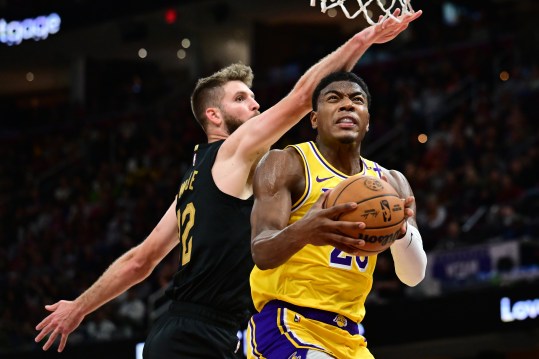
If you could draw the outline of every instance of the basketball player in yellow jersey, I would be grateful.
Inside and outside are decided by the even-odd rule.
[[[364,257],[356,255],[356,250],[364,245],[363,241],[343,234],[354,227],[365,228],[363,222],[347,222],[334,220],[338,214],[353,210],[357,204],[351,202],[323,210],[322,205],[330,189],[349,176],[361,173],[376,176],[388,181],[405,201],[406,220],[401,230],[403,234],[390,248],[398,278],[407,285],[415,286],[425,277],[426,257],[415,219],[415,204],[412,191],[406,178],[398,171],[386,169],[360,155],[361,143],[368,130],[370,96],[367,86],[361,78],[350,72],[337,72],[323,78],[313,93],[311,123],[318,132],[316,141],[290,146],[282,150],[272,150],[262,160],[256,170],[254,180],[255,201],[251,217],[252,231],[252,254],[256,265],[251,274],[251,292],[258,313],[251,318],[249,325],[249,358],[373,358],[358,327],[365,314],[365,300],[371,289],[377,256]]]

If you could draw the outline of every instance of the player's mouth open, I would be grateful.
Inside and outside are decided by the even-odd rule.
[[[356,124],[357,126],[357,122],[354,118],[350,117],[343,117],[336,121],[336,124],[340,127],[348,128],[350,127],[354,127]]]

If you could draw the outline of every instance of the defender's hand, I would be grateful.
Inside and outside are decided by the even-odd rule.
[[[62,300],[52,305],[46,305],[45,308],[52,313],[45,318],[36,326],[36,330],[41,332],[35,337],[35,342],[40,342],[45,336],[49,335],[48,339],[44,345],[43,350],[48,350],[53,344],[58,335],[60,335],[60,342],[58,348],[58,352],[62,352],[65,347],[69,334],[77,328],[85,317],[85,315],[80,312],[75,302]]]
[[[394,19],[393,17],[389,17],[385,19],[381,16],[380,17],[378,23],[372,26],[374,32],[373,37],[373,43],[382,44],[391,41],[407,28],[410,23],[418,18],[423,14],[421,10],[414,12],[407,13],[403,15],[399,14],[402,12],[398,7],[393,13]],[[396,17],[400,22],[395,19]]]

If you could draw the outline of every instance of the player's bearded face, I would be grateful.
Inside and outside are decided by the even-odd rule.
[[[225,125],[229,134],[231,134],[245,122],[238,118],[225,112],[223,112],[223,117]]]
[[[230,81],[223,86],[223,95],[218,106],[221,113],[221,117],[223,121],[225,129],[228,134],[232,134],[238,127],[253,117],[259,114],[259,105],[254,98],[254,94],[245,83],[238,81]]]

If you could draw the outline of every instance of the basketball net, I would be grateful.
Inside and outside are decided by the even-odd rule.
[[[321,10],[322,13],[326,13],[326,11],[333,8],[340,7],[345,16],[350,19],[353,19],[362,14],[363,16],[370,25],[376,24],[380,15],[382,15],[384,19],[391,17],[400,23],[400,20],[392,15],[393,11],[399,6],[401,9],[401,14],[404,14],[414,12],[411,6],[411,0],[356,0],[360,9],[353,13],[350,13],[344,3],[347,0],[329,0],[330,4],[328,5],[328,0],[320,0]],[[311,6],[316,6],[317,0],[311,0]]]

